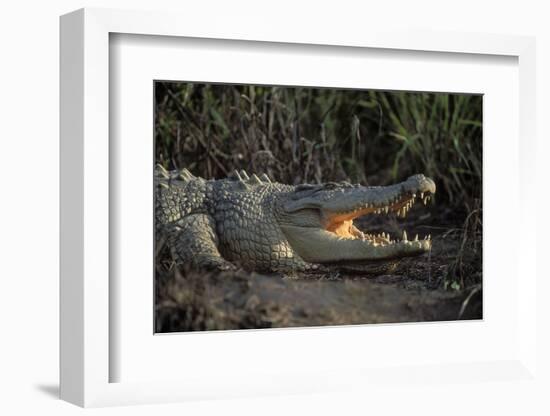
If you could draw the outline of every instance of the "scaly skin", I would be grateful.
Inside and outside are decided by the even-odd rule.
[[[378,273],[388,270],[399,258],[423,254],[431,249],[431,239],[392,241],[389,236],[364,233],[353,226],[353,219],[363,215],[394,212],[404,217],[416,198],[426,201],[435,191],[434,181],[421,175],[416,175],[401,183],[384,187],[368,187],[346,183],[332,183],[294,186],[271,182],[265,175],[249,177],[244,171],[236,172],[224,180],[207,180],[193,176],[187,170],[168,172],[159,166],[156,170],[155,212],[157,244],[164,242],[169,246],[176,262],[201,268],[230,269],[240,266],[248,270],[268,272],[295,272],[344,270],[350,272]]]

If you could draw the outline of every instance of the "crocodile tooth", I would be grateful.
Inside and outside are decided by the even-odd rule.
[[[424,197],[426,198],[423,198],[423,204],[426,205],[427,205],[428,199],[428,197]]]
[[[388,214],[389,210],[389,207],[387,206],[385,206],[384,211],[385,209],[385,214]]]
[[[402,241],[408,241],[407,238],[407,234],[405,230],[404,229],[402,237]]]
[[[424,199],[424,193],[422,192],[420,192],[420,198],[423,199]]]
[[[414,240],[415,241],[419,241],[418,234],[416,234]]]

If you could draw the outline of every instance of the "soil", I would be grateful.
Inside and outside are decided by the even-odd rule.
[[[431,253],[418,257],[403,259],[391,273],[375,276],[366,276],[358,274],[306,275],[264,275],[242,271],[235,272],[207,273],[157,268],[156,332],[176,332],[200,330],[214,330],[341,325],[482,319],[481,250],[481,230],[453,226],[455,214],[442,208],[437,213],[437,226],[433,225],[434,215],[433,209],[411,213],[406,220],[391,219],[383,222],[377,218],[357,222],[359,228],[377,232],[389,232],[395,239],[405,229],[411,239],[418,233],[422,237],[431,233],[433,247]]]

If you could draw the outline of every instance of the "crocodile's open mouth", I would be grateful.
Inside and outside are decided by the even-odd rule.
[[[317,187],[300,187],[284,207],[285,216],[281,223],[281,227],[291,246],[304,260],[314,263],[338,263],[353,264],[418,255],[428,252],[432,244],[430,236],[409,236],[404,230],[399,237],[385,232],[376,234],[360,229],[353,223],[356,218],[372,214],[383,215],[389,214],[404,218],[415,203],[419,201],[427,204],[436,190],[435,182],[422,175],[415,175],[398,184],[380,187],[366,187],[358,185],[349,185],[327,184]]]
[[[407,192],[386,204],[366,204],[346,212],[334,213],[323,212],[323,217],[325,230],[331,233],[340,240],[348,239],[355,240],[359,239],[364,242],[372,244],[374,247],[401,244],[406,244],[413,247],[417,245],[421,248],[431,248],[431,235],[426,235],[420,238],[417,233],[415,236],[408,236],[405,230],[402,231],[402,235],[397,237],[393,237],[388,233],[384,232],[376,234],[362,231],[353,224],[354,219],[370,214],[379,215],[385,215],[394,214],[401,218],[405,218],[408,212],[417,201],[426,205],[431,199],[433,195],[429,192],[418,192],[420,193]]]

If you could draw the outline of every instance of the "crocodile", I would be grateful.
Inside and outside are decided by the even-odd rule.
[[[340,271],[364,273],[380,273],[393,268],[402,257],[421,255],[431,250],[432,242],[430,236],[408,239],[405,231],[402,238],[394,238],[386,233],[375,234],[359,230],[353,220],[366,215],[396,215],[404,218],[415,202],[423,201],[425,205],[437,190],[433,180],[421,174],[414,175],[402,182],[387,186],[364,186],[347,182],[291,185],[274,182],[265,174],[249,176],[245,171],[235,171],[226,178],[208,180],[195,176],[187,169],[168,171],[158,164],[155,170],[155,223],[157,252],[163,247],[168,247],[175,263],[199,268],[224,270],[239,268],[250,271],[291,273],[296,272],[323,272]]]

